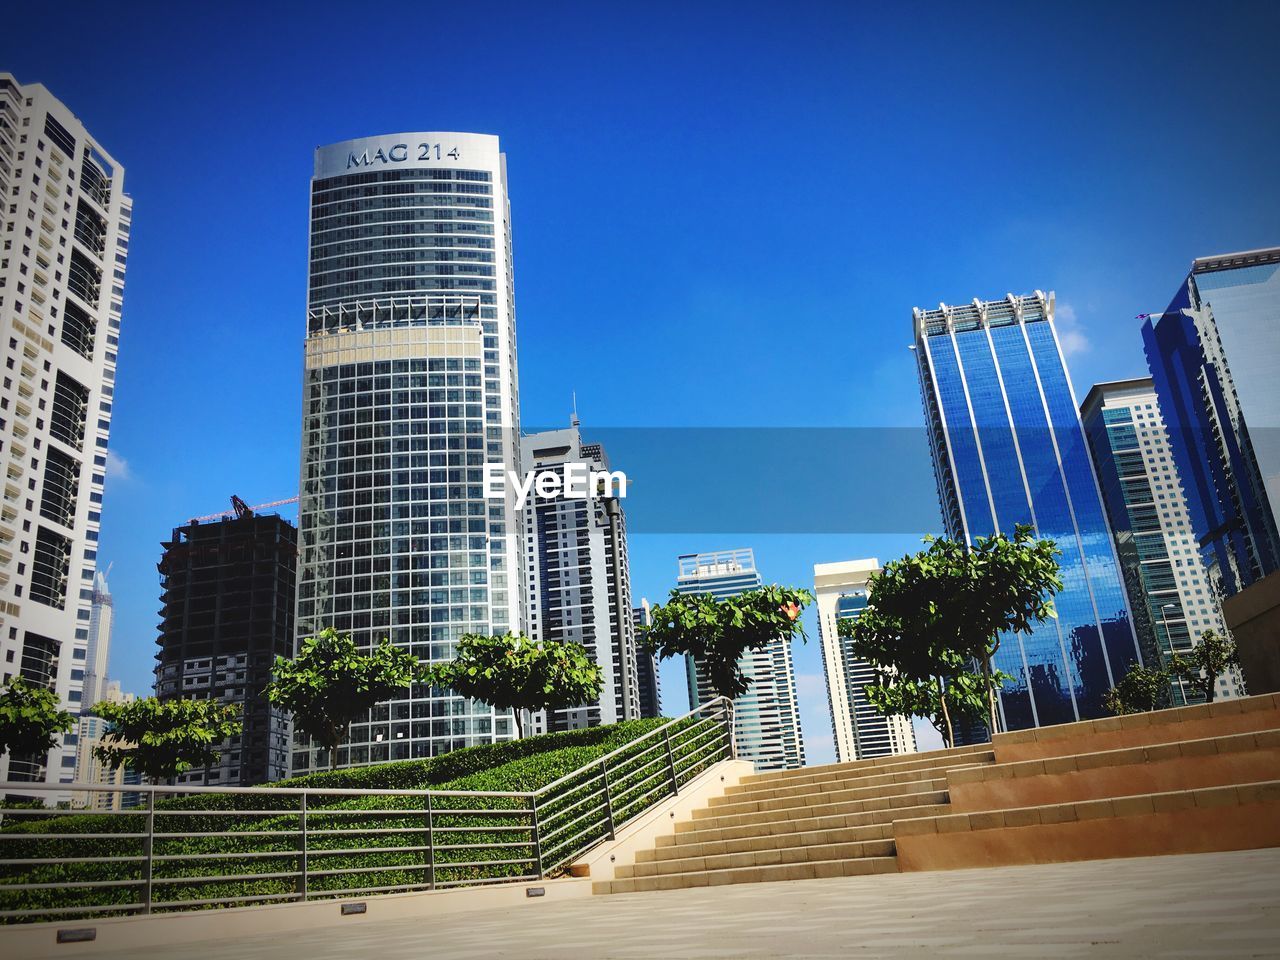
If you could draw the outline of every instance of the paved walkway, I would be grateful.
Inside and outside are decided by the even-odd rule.
[[[220,960],[461,958],[577,960],[581,958],[964,957],[1280,958],[1280,849],[1245,852],[727,886],[609,896],[546,903],[544,909],[522,909],[503,914],[470,913],[292,935],[286,940],[235,940],[181,944],[181,955]],[[96,956],[136,959],[175,956],[171,948]]]

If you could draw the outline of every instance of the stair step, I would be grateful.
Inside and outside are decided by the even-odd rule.
[[[891,857],[895,855],[895,844],[891,838],[875,841],[786,847],[777,849],[687,857],[682,859],[664,860],[619,867],[615,878],[655,876],[733,868],[763,866],[826,860],[842,860],[869,857]]]
[[[933,789],[892,795],[814,804],[804,807],[701,817],[696,815],[704,811],[695,811],[695,818],[675,824],[677,833],[706,828],[729,827],[793,821],[796,817],[811,818],[844,814],[856,814],[880,811],[891,811],[897,808],[920,805],[926,803],[947,803],[946,780],[932,782]]]
[[[872,775],[835,771],[817,778],[796,784],[784,782],[729,787],[723,795],[711,798],[708,805],[715,807],[751,800],[777,799],[823,792],[831,792],[856,787],[911,783],[938,778],[954,770],[980,769],[994,764],[994,754],[971,762],[943,764]]]
[[[742,837],[735,839],[676,844],[637,851],[636,863],[709,856],[815,845],[840,844],[892,839],[894,825],[890,822],[857,827],[844,827],[815,831]],[[921,810],[940,810],[945,808],[928,807]]]
[[[779,881],[866,875],[897,872],[897,860],[893,856],[811,861],[748,867],[726,868],[656,876],[625,878],[593,883],[593,894],[637,892],[742,883]]]
[[[851,801],[877,799],[898,796],[904,793],[946,789],[949,783],[945,777],[869,786],[854,786],[839,790],[820,790],[784,797],[761,799],[745,799],[737,802],[705,807],[693,812],[693,820],[702,820],[751,813],[786,812]]]
[[[934,816],[950,812],[945,795],[923,794],[918,797],[935,798],[928,802],[918,799],[914,805],[895,808],[880,809],[859,813],[848,813],[780,820],[767,823],[732,826],[706,827],[706,821],[689,823],[694,829],[680,829],[686,824],[677,824],[675,833],[657,837],[655,842],[658,847],[698,843],[738,840],[751,837],[778,836],[888,824],[896,820]]]
[[[954,758],[956,763],[970,762],[969,757],[973,754],[987,753],[993,755],[990,743],[913,754],[902,754],[886,757],[809,767],[794,770],[772,771],[748,775],[741,780],[739,786],[746,786],[781,780],[789,780],[793,782],[804,782],[813,776],[835,771],[842,771],[851,773],[872,771],[876,768],[893,767],[905,769],[913,765],[925,765],[936,763],[946,766]]]

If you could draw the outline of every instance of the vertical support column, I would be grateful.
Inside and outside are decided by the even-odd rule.
[[[542,855],[537,807],[537,795],[532,792],[529,796],[531,807],[532,833],[537,878],[541,878],[543,874],[542,863]]]
[[[155,803],[155,791],[147,791],[146,833],[143,843],[144,862],[143,914],[150,914],[152,910],[153,890]]]
[[[434,818],[432,796],[428,791],[426,799],[427,834],[428,858],[428,872],[429,888],[433,890],[436,888],[436,869],[434,835]]]
[[[678,795],[679,789],[670,735],[669,725],[664,731],[664,736],[672,796]]]
[[[300,835],[301,843],[299,881],[299,892],[302,900],[307,901],[309,892],[308,859],[308,795],[305,791],[301,796],[300,805]]]
[[[612,840],[616,839],[615,821],[609,781],[607,762],[601,759],[601,772],[603,780],[605,807],[607,821],[608,839]]]

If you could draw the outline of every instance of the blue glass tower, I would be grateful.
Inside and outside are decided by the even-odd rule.
[[[1016,524],[1030,524],[1039,535],[1059,544],[1063,588],[1054,600],[1058,616],[1024,636],[1004,636],[994,665],[1013,677],[1000,692],[999,707],[1002,727],[1011,730],[1104,716],[1102,696],[1140,656],[1124,585],[1073,392],[1053,322],[1054,296],[1037,292],[1031,296],[914,311],[916,355],[941,506],[948,535],[967,542],[997,532],[1011,534]]]
[[[1221,596],[1230,596],[1280,568],[1280,388],[1280,247],[1198,259],[1164,314],[1148,316],[1143,328],[1144,345],[1160,407],[1168,428],[1173,457],[1185,489],[1193,531],[1200,547],[1201,558]]]

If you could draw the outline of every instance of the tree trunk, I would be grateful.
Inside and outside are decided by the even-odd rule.
[[[946,741],[945,746],[949,748],[955,746],[953,725],[949,713],[945,689],[945,683],[940,676],[939,681],[940,700],[945,728],[944,734]]]
[[[513,708],[513,716],[517,732],[517,739],[523,739],[523,727],[521,717],[521,712],[519,708]]]
[[[994,686],[992,678],[991,659],[990,653],[984,650],[982,663],[984,679],[987,691],[989,712],[989,733],[992,738],[998,731],[998,721]]]

